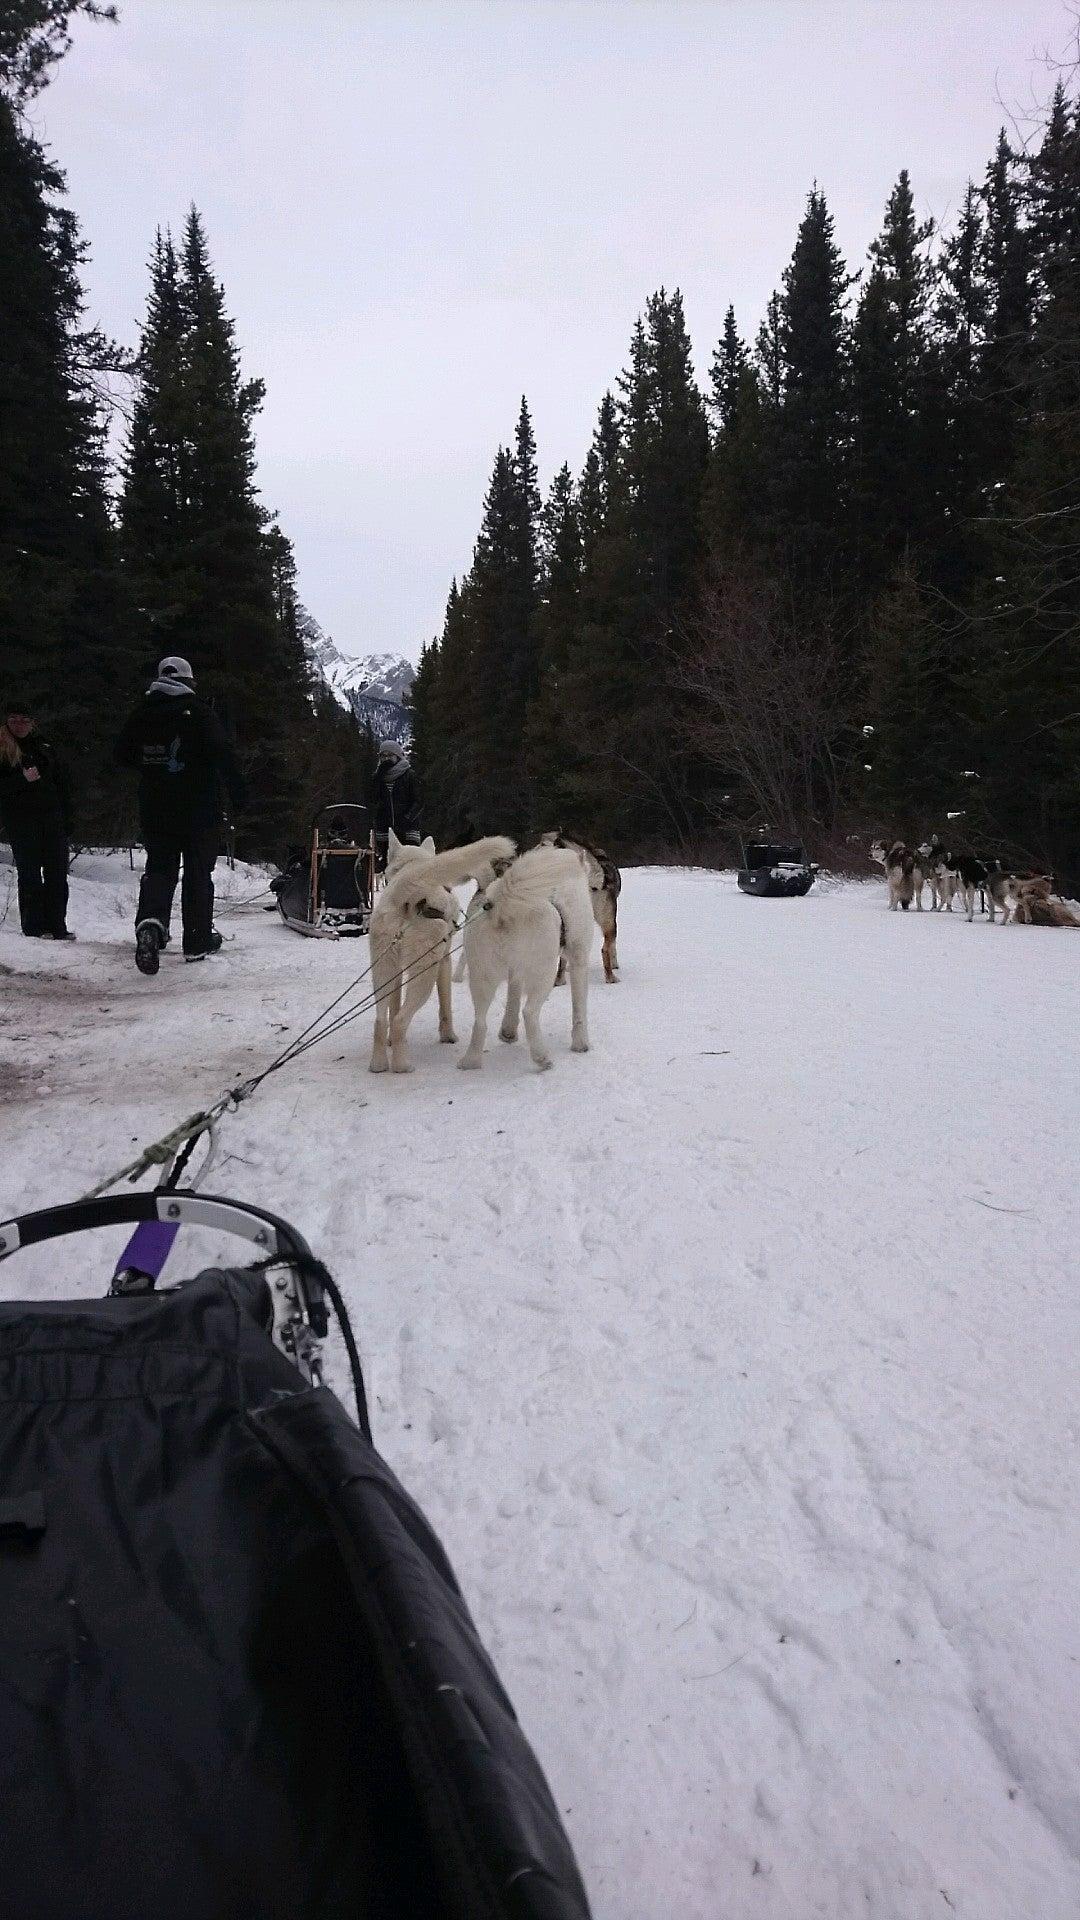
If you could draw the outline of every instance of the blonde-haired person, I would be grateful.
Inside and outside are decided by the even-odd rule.
[[[61,762],[36,729],[29,699],[11,694],[0,712],[0,827],[11,846],[17,873],[20,916],[24,936],[70,940],[76,937],[67,927],[69,844],[69,789]]]

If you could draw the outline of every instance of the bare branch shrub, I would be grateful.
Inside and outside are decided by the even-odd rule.
[[[791,583],[745,564],[711,570],[696,610],[673,637],[671,656],[672,685],[683,699],[688,744],[729,793],[721,808],[728,819],[788,835],[835,831],[853,742],[845,708],[851,678],[833,607],[826,604],[810,617],[797,611]]]

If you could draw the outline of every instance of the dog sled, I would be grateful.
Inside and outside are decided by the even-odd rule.
[[[358,1355],[335,1282],[290,1225],[260,1208],[191,1192],[162,1190],[51,1208],[0,1224],[0,1263],[22,1248],[56,1242],[55,1281],[61,1280],[69,1234],[140,1223],[136,1239],[194,1225],[243,1236],[261,1258],[257,1266],[209,1270],[167,1290],[123,1262],[110,1297],[0,1302],[0,1854],[4,1912],[23,1920],[441,1920],[589,1920],[586,1894],[551,1794],[474,1626],[438,1538],[373,1446]],[[353,1371],[357,1419],[322,1382],[321,1352],[331,1306],[338,1315]]]
[[[312,821],[310,849],[298,851],[284,870],[270,884],[286,926],[302,934],[324,938],[357,937],[368,931],[375,881],[375,855],[367,808],[354,803],[334,803],[321,807]]]
[[[809,892],[819,869],[807,859],[805,849],[800,842],[778,843],[754,841],[742,843],[737,879],[740,890],[754,895],[773,897],[799,897]]]

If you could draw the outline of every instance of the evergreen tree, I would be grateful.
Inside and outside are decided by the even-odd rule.
[[[767,404],[778,412],[782,401],[784,377],[783,332],[783,313],[780,293],[773,293],[767,306],[765,318],[758,330],[755,348],[755,360],[762,393]]]
[[[927,832],[927,821],[943,821],[955,807],[961,785],[963,728],[950,672],[950,651],[946,636],[920,585],[910,559],[905,559],[887,590],[877,598],[869,623],[866,706],[874,726],[871,770],[866,791],[873,821],[916,842]]]
[[[940,510],[937,475],[929,470],[930,444],[925,428],[924,407],[928,389],[928,314],[931,280],[927,251],[933,224],[917,222],[909,175],[902,171],[888,201],[883,228],[870,250],[871,266],[858,307],[853,336],[852,408],[853,416],[853,485],[858,542],[858,569],[863,592],[878,591],[900,563],[909,546]]]
[[[525,722],[538,680],[536,617],[538,598],[537,527],[527,465],[523,471],[518,458],[500,447],[496,457],[470,577],[469,622],[472,677],[467,710],[469,758],[465,795],[468,814],[478,832],[506,831],[519,836],[527,830],[532,811],[525,762]]]
[[[1028,255],[1035,278],[1040,305],[1050,295],[1059,271],[1068,272],[1078,243],[1077,224],[1080,214],[1076,199],[1076,119],[1068,100],[1063,82],[1059,80],[1054,92],[1047,124],[1039,148],[1027,158],[1023,198],[1027,213]]]
[[[579,484],[578,515],[583,551],[589,554],[610,519],[621,475],[621,438],[618,413],[614,397],[609,391],[603,397],[599,411],[598,421]]]
[[[407,702],[412,728],[412,763],[423,793],[426,817],[429,825],[433,823],[437,807],[433,786],[431,764],[437,754],[440,729],[443,717],[440,710],[439,683],[441,660],[439,641],[437,637],[422,646],[415,675],[408,691]]]
[[[1029,258],[1029,237],[1022,224],[1020,191],[1014,176],[1014,159],[1003,130],[987,175],[984,197],[983,269],[985,285],[986,314],[982,372],[988,461],[993,480],[1001,480],[1010,468],[1015,453],[1016,437],[1028,401],[1027,378],[1031,347],[1032,305]]]
[[[111,725],[126,684],[128,634],[107,500],[103,425],[86,370],[99,344],[82,330],[82,291],[78,275],[84,252],[73,215],[60,201],[65,181],[39,144],[21,127],[8,100],[0,93],[0,416],[0,631],[3,635],[3,679],[40,700],[43,722],[72,764],[77,833],[105,835],[116,796],[113,784],[102,768],[108,756],[103,732]]]
[[[515,435],[515,472],[522,493],[528,528],[528,536],[532,543],[534,566],[539,564],[538,546],[542,508],[539,487],[535,437],[526,399],[523,395]]]
[[[19,104],[36,96],[48,82],[52,68],[64,55],[71,45],[70,24],[75,15],[110,21],[117,20],[117,7],[102,0],[5,0],[0,12],[0,89],[12,102]]]
[[[542,599],[538,614],[539,682],[528,720],[528,757],[535,827],[544,821],[560,825],[567,802],[566,769],[575,756],[574,715],[570,706],[567,679],[581,613],[582,544],[578,499],[569,469],[565,464],[555,476],[542,513],[543,545]]]
[[[469,737],[472,714],[474,682],[468,581],[459,586],[456,580],[451,584],[441,637],[425,649],[411,695],[414,729],[414,755],[420,784],[425,826],[440,846],[467,841],[475,829],[471,806],[473,756]]]
[[[968,601],[987,565],[987,547],[980,523],[986,511],[989,459],[988,432],[981,370],[989,306],[983,267],[984,254],[982,209],[979,191],[969,182],[955,231],[946,239],[939,258],[932,319],[933,367],[929,403],[939,432],[940,510],[935,539],[934,571],[937,583],[952,605]]]
[[[1032,855],[1056,868],[1075,886],[1080,879],[1076,850],[1080,819],[1080,133],[1075,110],[1065,111],[1060,91],[1053,101],[1042,145],[1030,166],[1032,268],[1038,295],[1024,377],[1027,404],[1014,424],[1014,455],[1007,483],[997,489],[995,575],[977,625],[982,644],[977,683],[981,698],[983,773],[993,819]]]
[[[845,445],[846,384],[844,304],[849,283],[824,196],[816,186],[811,191],[790,264],[785,271],[780,323],[783,380],[779,432],[778,509],[788,523],[786,543],[796,564],[818,569],[830,559],[842,508],[842,479]]]
[[[718,432],[731,431],[734,427],[748,363],[747,351],[737,331],[734,307],[730,305],[726,310],[722,335],[714,354],[710,370],[711,396],[708,402]]]
[[[178,651],[190,658],[204,694],[213,700],[236,741],[247,773],[251,803],[246,843],[254,850],[275,851],[295,828],[304,776],[304,739],[310,714],[310,689],[302,649],[275,599],[275,559],[281,565],[280,535],[268,537],[265,513],[256,495],[253,423],[262,399],[262,383],[242,380],[233,324],[226,311],[223,290],[213,277],[202,221],[192,208],[178,256],[169,236],[158,236],[151,264],[151,289],[140,355],[138,385],[124,468],[122,532],[126,565],[144,626],[147,663],[163,650]]]
[[[647,301],[645,320],[638,322],[632,342],[630,367],[619,383],[623,393],[623,438],[628,486],[626,513],[642,564],[642,584],[645,595],[644,618],[656,639],[666,635],[676,608],[690,591],[701,550],[700,500],[709,448],[704,406],[695,383],[681,295],[661,290]]]
[[[703,513],[709,551],[714,564],[723,570],[743,548],[762,555],[775,550],[779,521],[776,500],[778,415],[764,399],[759,374],[749,363],[741,370],[739,391],[729,422],[715,438],[705,486]]]
[[[595,832],[620,847],[684,835],[687,827],[687,761],[679,743],[676,707],[669,690],[669,654],[674,625],[692,594],[703,548],[702,501],[709,446],[704,405],[694,381],[681,295],[661,290],[649,299],[632,335],[629,367],[620,379],[621,452],[614,495],[600,534],[587,546],[581,593],[582,619],[566,675],[583,758],[566,772],[566,787],[578,819],[587,819],[586,796]]]

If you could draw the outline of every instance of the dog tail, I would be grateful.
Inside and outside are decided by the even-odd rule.
[[[905,876],[909,876],[913,874],[916,862],[915,855],[909,850],[905,850],[902,859],[902,871]]]
[[[411,864],[408,871],[412,878],[420,877],[434,885],[450,887],[464,884],[469,878],[476,878],[481,871],[495,861],[512,860],[516,850],[514,842],[506,836],[494,835],[433,855],[422,863]]]
[[[585,880],[583,861],[577,851],[549,846],[538,846],[521,855],[489,888],[487,898],[491,906],[538,902],[549,898],[557,887],[575,879]]]

